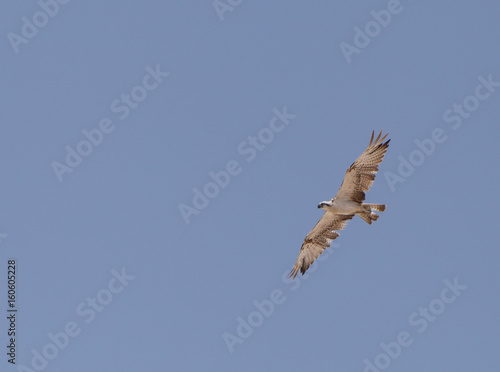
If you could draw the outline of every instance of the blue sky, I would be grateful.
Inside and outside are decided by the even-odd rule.
[[[7,265],[12,258],[16,263],[15,366],[3,352],[2,371],[127,371],[150,370],[187,371],[452,371],[493,370],[499,363],[498,248],[496,234],[500,100],[500,5],[495,2],[422,2],[406,0],[355,2],[152,1],[88,2],[44,0],[1,4],[1,136],[0,251],[1,345],[9,345]],[[390,131],[391,145],[366,201],[387,204],[387,210],[371,227],[356,217],[308,273],[292,282],[284,278],[295,262],[304,237],[322,215],[316,204],[334,196],[347,168],[366,147],[373,131]]]

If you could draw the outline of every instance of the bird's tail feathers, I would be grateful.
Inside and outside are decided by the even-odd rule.
[[[373,212],[361,212],[363,213],[358,213],[358,217],[359,215],[363,220],[369,224],[372,224],[372,221],[376,221],[379,217],[379,215]]]
[[[363,207],[366,207],[370,209],[368,210],[373,210],[381,212],[385,211],[386,207],[386,205],[384,204],[371,204],[363,203]],[[366,208],[365,209],[366,211]]]

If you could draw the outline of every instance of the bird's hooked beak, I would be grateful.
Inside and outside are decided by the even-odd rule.
[[[328,201],[324,201],[320,203],[319,203],[317,207],[319,209],[325,209],[323,208],[328,207],[332,205],[332,203]]]

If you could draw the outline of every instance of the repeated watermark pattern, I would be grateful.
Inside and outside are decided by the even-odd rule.
[[[391,191],[394,192],[398,183],[402,183],[415,172],[415,169],[423,164],[427,158],[431,156],[435,151],[438,145],[447,141],[449,137],[446,133],[451,129],[456,130],[460,128],[465,120],[471,117],[472,113],[479,109],[481,102],[490,98],[500,85],[500,81],[495,81],[492,72],[485,77],[481,74],[477,79],[479,83],[475,88],[473,94],[466,96],[460,103],[454,103],[452,108],[445,110],[442,116],[444,122],[448,124],[447,128],[437,127],[433,129],[429,137],[421,140],[417,139],[414,142],[417,148],[411,151],[408,156],[398,155],[399,164],[397,168],[397,172],[385,171],[384,174],[385,179]]]
[[[448,306],[455,302],[467,288],[467,286],[459,283],[457,277],[452,282],[446,278],[444,281],[444,286],[440,293],[440,296],[433,299],[424,307],[420,306],[418,310],[409,315],[408,320],[409,325],[413,327],[417,334],[421,334],[427,330],[430,324],[434,322],[444,313]],[[413,344],[414,338],[411,332],[404,330],[398,333],[395,341],[386,342],[382,342],[378,345],[383,350],[372,359],[364,358],[364,368],[363,372],[379,372],[387,369],[393,361],[399,358],[403,353],[404,349]]]
[[[190,223],[193,216],[197,215],[209,205],[211,199],[216,198],[220,193],[220,191],[228,186],[232,177],[239,175],[243,169],[239,161],[235,160],[229,160],[224,168],[218,172],[210,171],[208,174],[209,181],[200,188],[192,188],[193,196],[191,204],[181,203],[177,206],[186,224]],[[249,163],[255,160],[259,152],[263,151],[274,139],[276,134],[284,130],[297,115],[287,112],[287,105],[281,111],[275,108],[272,111],[274,115],[270,120],[267,126],[259,130],[256,135],[249,135],[246,140],[241,142],[237,147],[237,152]]]
[[[216,13],[218,16],[221,22],[224,21],[225,17],[225,13],[230,12],[230,13],[234,11],[243,1],[244,0],[214,0],[212,4]]]
[[[237,316],[235,332],[223,332],[222,337],[230,354],[234,352],[236,345],[241,345],[275,312],[276,307],[286,302],[287,298],[283,290],[277,288],[271,291],[268,299],[252,301],[254,309],[247,316]],[[452,283],[449,279],[444,280],[445,287],[441,291],[440,297],[430,301],[427,307],[421,307],[407,318],[410,326],[415,327],[417,334],[421,334],[445,311],[446,307],[455,301],[467,287],[459,283],[456,277]],[[459,129],[464,120],[470,117],[471,113],[478,109],[481,101],[488,99],[496,90],[500,86],[500,82],[495,81],[490,73],[486,78],[481,75],[477,78],[479,82],[474,91],[474,95],[470,95],[464,98],[462,102],[453,104],[453,108],[445,110],[443,114],[443,120],[451,125],[454,130]],[[433,130],[430,137],[422,140],[416,139],[415,143],[419,150],[411,151],[408,162],[404,157],[400,156],[399,176],[389,171],[384,174],[389,186],[394,193],[394,185],[398,182],[404,182],[404,178],[412,174],[415,166],[421,165],[425,158],[433,154],[438,144],[444,143],[448,138],[444,129],[438,127]],[[400,331],[396,337],[396,341],[379,343],[382,351],[371,360],[367,358],[364,359],[365,366],[364,372],[379,372],[388,368],[393,360],[399,358],[405,348],[411,345],[414,339],[409,331]],[[313,265],[309,271],[300,279],[294,282],[287,278],[288,272],[283,273],[282,281],[291,284],[290,290],[294,291],[301,286],[301,280],[307,280],[309,276],[318,266]],[[332,251],[327,249],[317,260],[322,261],[328,258]]]
[[[15,53],[18,54],[20,50],[21,45],[26,44],[37,35],[41,29],[48,25],[50,19],[55,17],[60,11],[60,5],[67,5],[71,0],[39,0],[38,3],[40,9],[33,13],[30,17],[24,16],[21,19],[21,28],[20,33],[10,32],[6,35]]]
[[[0,243],[2,243],[2,241],[8,237],[8,234],[4,233],[0,233]]]
[[[98,314],[104,311],[106,307],[110,305],[116,295],[120,294],[136,277],[126,273],[126,269],[122,268],[120,272],[116,270],[111,270],[112,276],[107,285],[96,293],[96,297],[88,297],[75,307],[75,312],[80,321],[74,320],[68,321],[65,325],[62,330],[55,333],[49,332],[47,335],[48,340],[46,344],[39,349],[33,348],[31,351],[31,368],[21,364],[17,368],[18,372],[40,372],[47,368],[50,362],[52,361],[69,345],[70,341],[81,333],[83,329],[80,323],[89,324],[95,320]]]
[[[66,153],[65,162],[52,161],[51,166],[59,182],[63,182],[63,175],[66,173],[72,173],[76,167],[82,164],[84,158],[89,156],[93,151],[97,147],[103,142],[105,135],[113,132],[117,128],[111,118],[102,118],[99,122],[97,127],[90,130],[82,130],[83,139],[73,146],[68,145],[65,147]],[[116,115],[119,120],[123,121],[130,115],[131,111],[137,108],[147,97],[148,93],[156,89],[170,73],[161,71],[159,63],[154,69],[150,66],[145,67],[147,74],[142,78],[141,83],[131,88],[130,93],[122,93],[119,98],[112,101],[110,105],[111,112]]]
[[[387,4],[386,9],[382,9],[378,11],[372,10],[370,12],[371,20],[367,21],[361,29],[359,26],[354,27],[354,35],[352,44],[342,41],[339,45],[339,47],[342,52],[347,63],[351,63],[353,54],[359,55],[363,49],[364,49],[371,43],[373,39],[380,35],[383,29],[389,26],[394,16],[400,14],[404,9],[403,5],[401,4],[399,0],[389,0]]]
[[[255,329],[260,327],[264,324],[265,320],[271,317],[277,306],[285,303],[287,298],[283,290],[276,288],[270,292],[269,299],[251,301],[255,309],[245,316],[238,316],[236,319],[236,325],[234,333],[223,332],[222,337],[230,354],[234,353],[236,345],[241,345],[253,334]],[[295,280],[289,278],[289,269],[282,274],[282,282],[287,285],[290,291],[295,291],[301,286],[302,282],[308,280],[313,272],[317,270],[319,263],[328,259],[333,252],[333,249],[337,249],[341,245],[333,243],[330,249],[326,249],[315,261],[304,275],[296,277]]]

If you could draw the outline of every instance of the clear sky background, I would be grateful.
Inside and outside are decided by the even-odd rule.
[[[219,15],[211,1],[93,1],[60,3],[4,2],[0,6],[1,33],[0,234],[1,371],[407,371],[493,371],[500,363],[499,249],[497,240],[500,116],[500,3],[493,1],[363,1],[282,1],[262,2],[221,0]],[[306,276],[289,283],[283,276],[293,267],[304,237],[322,215],[316,204],[334,196],[347,168],[366,147],[372,131],[390,131],[391,145],[366,201],[388,204],[387,210],[371,227],[356,216]],[[7,362],[7,260],[16,259],[16,366]],[[211,195],[203,209],[193,206],[194,189],[205,191]],[[220,175],[218,187],[209,174],[225,170],[228,164],[233,175]]]

